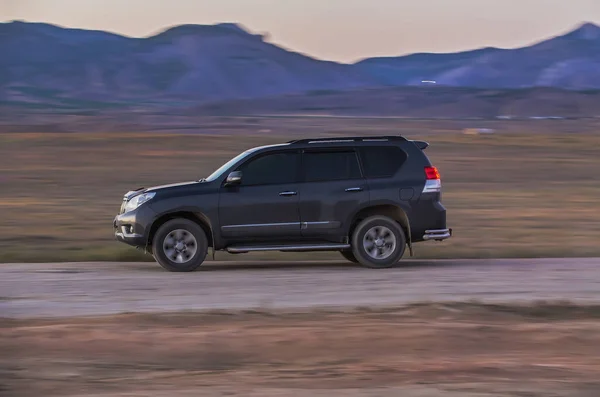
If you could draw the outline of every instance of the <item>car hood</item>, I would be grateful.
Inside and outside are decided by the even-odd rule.
[[[188,187],[194,185],[202,185],[206,183],[202,181],[191,181],[187,182],[182,182],[170,184],[162,185],[155,186],[146,188],[144,187],[140,187],[136,189],[127,192],[124,196],[126,200],[129,200],[137,195],[142,194],[148,192],[154,192],[164,190],[176,190],[179,188],[183,188]]]
[[[201,184],[205,182],[195,181],[190,181],[188,182],[182,182],[170,184],[156,186],[150,187],[145,189],[144,192],[148,192],[166,189],[170,189],[175,188],[188,186],[197,184]]]

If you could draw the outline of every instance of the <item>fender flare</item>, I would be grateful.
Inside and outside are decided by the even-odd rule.
[[[369,209],[373,209],[375,215],[377,212],[377,207],[381,207],[384,206],[388,207],[392,207],[399,212],[396,217],[397,219],[398,215],[401,219],[400,223],[406,230],[406,243],[409,249],[410,257],[414,256],[410,220],[407,214],[407,210],[402,206],[397,203],[390,201],[384,200],[386,201],[371,202],[368,204],[359,208],[355,211],[351,215],[348,220],[348,237],[350,234],[352,225],[354,220],[360,212],[365,211],[369,211]]]

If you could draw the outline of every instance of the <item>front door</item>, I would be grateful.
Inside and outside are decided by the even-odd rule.
[[[254,156],[236,169],[242,172],[241,183],[237,186],[222,186],[219,201],[219,216],[221,227],[221,235],[230,242],[265,239],[272,240],[291,238],[300,236],[300,221],[298,207],[299,194],[298,189],[298,173],[300,157],[298,151],[284,151]]]
[[[358,208],[369,202],[369,196],[368,185],[362,176],[357,155],[353,148],[341,148],[304,151],[302,162],[302,180],[299,206],[302,235],[306,237],[335,240],[345,236],[349,221]]]

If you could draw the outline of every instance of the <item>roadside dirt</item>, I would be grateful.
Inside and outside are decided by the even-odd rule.
[[[395,309],[357,309],[294,314],[272,311],[252,311],[170,314],[127,314],[103,317],[40,319],[5,319],[0,321],[0,396],[152,396],[299,396],[332,397],[401,396],[405,397],[562,396],[593,397],[600,395],[600,306],[577,306],[565,304],[520,306],[467,303],[413,305]]]

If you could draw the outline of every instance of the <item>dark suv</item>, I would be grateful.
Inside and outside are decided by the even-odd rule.
[[[386,268],[395,265],[402,257],[407,246],[412,256],[412,244],[420,241],[448,239],[452,233],[446,224],[446,211],[441,202],[441,185],[439,173],[423,152],[428,146],[427,142],[409,140],[399,136],[296,140],[287,143],[254,148],[239,154],[206,178],[198,181],[140,189],[125,194],[119,215],[114,220],[115,235],[118,240],[151,252],[160,265],[170,271],[186,272],[196,270],[203,262],[211,246],[213,257],[216,250],[225,250],[231,253],[245,253],[253,251],[338,251],[348,260],[373,268]]]

